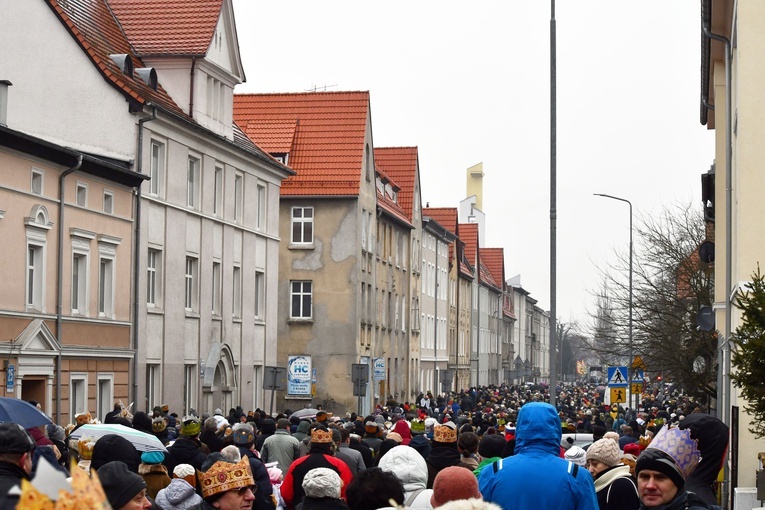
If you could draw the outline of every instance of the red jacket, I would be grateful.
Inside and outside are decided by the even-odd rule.
[[[322,467],[332,469],[338,473],[343,484],[341,490],[341,499],[346,500],[346,488],[353,479],[353,475],[345,462],[331,455],[326,450],[314,448],[308,455],[297,459],[291,464],[280,487],[281,495],[288,509],[293,509],[302,501],[305,495],[302,485],[303,480],[308,471],[315,468]]]

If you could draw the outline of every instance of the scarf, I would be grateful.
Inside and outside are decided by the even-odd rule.
[[[599,492],[603,489],[608,486],[614,481],[619,478],[630,477],[630,473],[629,466],[623,465],[617,465],[601,473],[601,475],[594,481],[596,492]]]

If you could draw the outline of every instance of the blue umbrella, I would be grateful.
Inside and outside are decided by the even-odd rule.
[[[0,422],[12,422],[20,425],[26,429],[53,423],[47,416],[34,406],[23,400],[7,397],[0,397]]]

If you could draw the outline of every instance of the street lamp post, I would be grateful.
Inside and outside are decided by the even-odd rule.
[[[595,193],[594,195],[611,199],[627,203],[629,206],[629,214],[630,224],[629,231],[630,235],[629,246],[629,317],[628,330],[629,340],[628,379],[631,386],[632,376],[633,352],[633,214],[632,205],[630,201],[626,199],[606,194]],[[635,413],[637,405],[633,407],[632,400],[630,396],[630,406]],[[630,395],[633,393],[630,390]]]

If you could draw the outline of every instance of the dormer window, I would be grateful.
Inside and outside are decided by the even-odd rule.
[[[281,163],[286,166],[288,164],[289,154],[290,153],[274,153],[273,152],[272,157]]]

